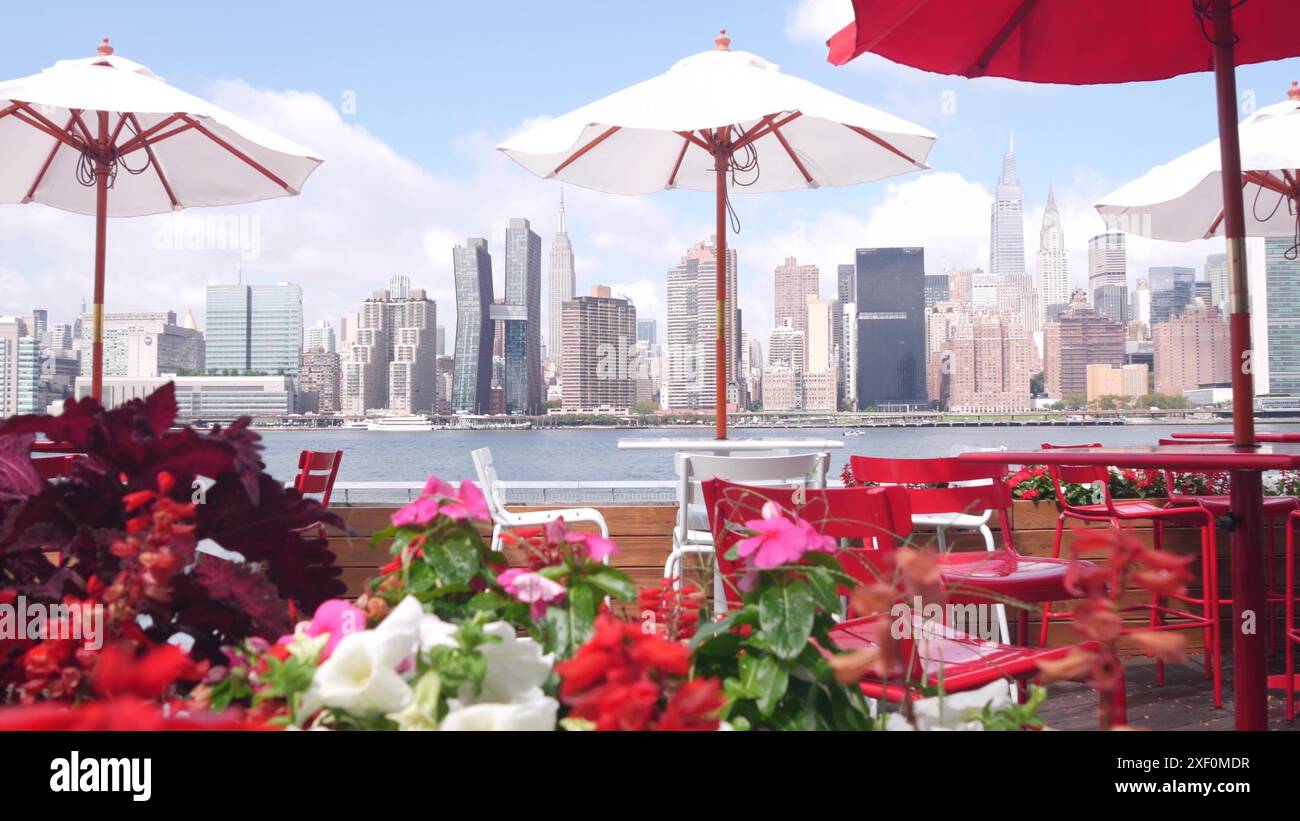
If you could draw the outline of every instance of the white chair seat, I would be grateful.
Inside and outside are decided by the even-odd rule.
[[[707,511],[705,507],[701,505],[689,505],[687,512],[687,526],[688,530],[697,531],[710,532],[711,528]]]
[[[960,513],[933,513],[929,514],[912,514],[912,522],[914,526],[929,527],[939,527],[963,529],[977,529],[987,523],[989,517],[985,514],[975,515]]]

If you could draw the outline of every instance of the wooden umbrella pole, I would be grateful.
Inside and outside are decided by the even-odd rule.
[[[729,150],[725,144],[725,128],[715,129],[714,146],[716,194],[716,254],[715,277],[716,321],[715,349],[716,407],[716,439],[723,440],[727,439],[726,322],[727,233],[727,198],[726,179],[730,157]]]

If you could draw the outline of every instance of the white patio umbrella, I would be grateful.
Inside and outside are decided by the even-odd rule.
[[[1106,196],[1095,207],[1109,226],[1157,239],[1181,242],[1224,235],[1223,196],[1219,143],[1217,139],[1152,170]],[[1294,236],[1297,232],[1297,196],[1300,190],[1300,88],[1293,82],[1286,101],[1259,109],[1240,124],[1238,131],[1241,154],[1241,181],[1245,210],[1245,232],[1247,236]]]
[[[117,56],[105,37],[96,57],[61,61],[35,75],[0,83],[0,203],[38,203],[96,217],[92,395],[99,400],[102,390],[102,337],[106,218],[156,214],[194,206],[224,206],[298,194],[305,180],[323,160],[317,154],[207,102],[168,85],[142,65]]]
[[[502,143],[497,147],[533,174],[604,192],[632,195],[677,188],[715,192],[717,231],[716,297],[717,302],[716,365],[717,437],[726,439],[726,223],[729,191],[765,192],[857,184],[923,169],[936,137],[929,130],[783,73],[775,65],[751,53],[732,50],[724,29],[715,40],[715,49],[684,58],[665,73],[539,125]]]

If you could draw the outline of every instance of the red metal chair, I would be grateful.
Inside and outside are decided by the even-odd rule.
[[[905,486],[915,521],[919,515],[925,522],[941,514],[951,515],[959,526],[962,515],[974,519],[984,510],[997,511],[1004,547],[996,552],[942,552],[940,557],[943,581],[954,601],[979,604],[1004,602],[1045,603],[1071,598],[1065,582],[1072,560],[1021,556],[1014,547],[1014,534],[1009,514],[1012,498],[1005,480],[1009,466],[967,463],[954,458],[916,459],[888,459],[851,456],[852,473],[859,482]],[[1028,645],[1028,607],[1018,609],[1018,643]],[[1044,628],[1039,644],[1045,646],[1048,618],[1067,618],[1070,614],[1052,614],[1044,607]],[[994,548],[991,539],[986,547]]]
[[[332,492],[344,451],[324,452],[305,450],[299,454],[299,472],[295,478],[294,487],[300,494],[320,494],[320,503],[323,508],[328,508]],[[324,537],[324,525],[308,525],[303,530],[317,529]]]
[[[1110,473],[1107,467],[1094,465],[1047,465],[1061,510],[1054,535],[1053,557],[1059,557],[1066,519],[1103,523],[1119,529],[1125,521],[1152,520],[1154,549],[1163,550],[1165,525],[1197,526],[1201,532],[1202,596],[1198,599],[1188,594],[1166,597],[1153,594],[1151,603],[1133,605],[1123,608],[1123,612],[1146,611],[1149,616],[1149,625],[1140,629],[1161,630],[1203,629],[1204,633],[1207,678],[1212,679],[1215,708],[1222,707],[1221,630],[1218,618],[1215,515],[1200,505],[1161,504],[1147,499],[1113,499],[1110,492]],[[1062,485],[1101,483],[1102,503],[1072,504],[1067,499]],[[1200,607],[1200,614],[1167,606],[1169,598]],[[1044,443],[1043,449],[1082,449],[1099,445],[1060,446]],[[1157,684],[1164,684],[1164,663],[1157,658]],[[1044,618],[1044,639],[1047,622]]]
[[[1300,500],[1292,496],[1264,496],[1263,501],[1266,541],[1265,588],[1268,605],[1266,615],[1270,654],[1276,650],[1275,630],[1272,626],[1277,607],[1285,602],[1285,591],[1277,583],[1274,564],[1275,552],[1275,530],[1277,525],[1286,523],[1293,512],[1300,510]],[[1217,519],[1231,512],[1231,499],[1227,492],[1228,476],[1222,476],[1223,493],[1198,494],[1177,492],[1179,476],[1199,476],[1216,492],[1219,488],[1213,485],[1220,475],[1206,471],[1173,471],[1166,468],[1163,472],[1170,502],[1180,504],[1196,504],[1210,511]],[[1196,444],[1195,440],[1183,439],[1158,439],[1159,445],[1179,445]],[[1232,597],[1223,598],[1217,588],[1214,592],[1217,606],[1221,607],[1232,606]]]
[[[860,582],[873,583],[880,581],[880,557],[911,533],[911,512],[907,491],[898,487],[839,488],[807,491],[740,485],[713,478],[702,483],[720,570],[728,580],[736,578],[740,571],[738,563],[726,556],[742,535],[735,530],[746,521],[761,517],[762,505],[770,500],[788,511],[796,511],[820,532],[840,539],[858,539],[877,548],[840,550],[839,557],[845,572]],[[917,643],[913,669],[920,684],[941,685],[947,694],[976,690],[999,679],[1021,684],[1037,676],[1040,662],[1057,659],[1070,652],[1071,646],[1048,649],[999,644],[970,636],[951,627],[930,625],[924,642]],[[874,645],[880,616],[867,616],[842,622],[831,632],[837,647],[845,650]],[[865,677],[859,684],[865,696],[896,703],[905,698],[918,699],[923,695],[916,689]],[[1122,678],[1110,696],[1112,721],[1125,724],[1126,695]],[[724,584],[730,603],[740,602],[736,584]]]

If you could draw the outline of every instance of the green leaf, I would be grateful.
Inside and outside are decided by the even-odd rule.
[[[809,567],[803,572],[810,585],[816,604],[823,610],[829,613],[839,614],[842,609],[842,604],[837,591],[838,583],[834,577],[827,569],[819,567]]]
[[[624,601],[634,601],[637,596],[637,587],[626,574],[613,567],[602,566],[601,568],[585,576],[584,579],[611,597]]]
[[[412,592],[418,594],[430,590],[437,582],[437,575],[433,568],[425,563],[417,562],[410,565],[409,580],[409,587]]]
[[[728,632],[717,636],[695,647],[694,654],[701,656],[709,656],[726,658],[735,656],[740,650],[742,639],[738,634]]]
[[[813,595],[808,585],[801,581],[796,581],[786,586],[774,586],[764,591],[759,598],[759,622],[773,652],[782,659],[795,659],[802,653],[812,631],[814,619],[814,602]]]
[[[576,581],[566,590],[572,618],[578,623],[589,625],[593,623],[598,609],[598,596],[594,588],[582,581]]]
[[[754,675],[754,684],[757,690],[757,704],[760,714],[766,717],[771,715],[785,694],[789,683],[789,672],[773,657],[764,655],[755,666]]]
[[[693,650],[717,635],[731,631],[734,627],[744,624],[752,624],[756,622],[758,617],[758,609],[748,605],[740,609],[729,612],[723,619],[716,621],[711,621],[701,625],[691,640],[690,645]]]
[[[442,543],[426,549],[425,553],[440,577],[445,583],[453,585],[467,584],[473,577],[479,568],[479,555],[471,541],[463,534],[454,534]]]

